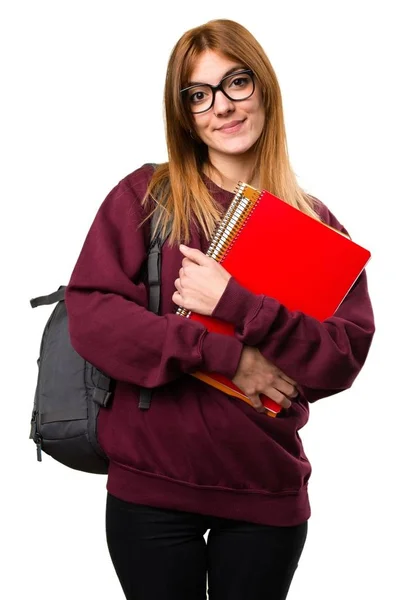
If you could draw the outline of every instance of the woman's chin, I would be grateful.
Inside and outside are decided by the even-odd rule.
[[[238,143],[235,139],[235,143],[223,145],[220,150],[223,154],[238,156],[246,154],[253,147],[253,143],[239,142]]]

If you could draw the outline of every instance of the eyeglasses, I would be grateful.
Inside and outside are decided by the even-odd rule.
[[[180,92],[185,100],[186,107],[194,114],[198,114],[210,110],[214,103],[217,91],[219,90],[230,100],[235,102],[245,100],[252,96],[255,90],[254,76],[253,71],[249,69],[241,70],[224,77],[216,87],[209,84],[196,84],[180,90]]]

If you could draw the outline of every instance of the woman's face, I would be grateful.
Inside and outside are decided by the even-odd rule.
[[[235,101],[229,99],[219,89],[216,93],[213,106],[207,111],[199,114],[193,114],[195,132],[208,147],[209,154],[211,159],[216,155],[241,155],[248,152],[256,142],[263,131],[265,116],[261,91],[256,80],[255,82],[255,90],[251,96],[245,100]],[[211,50],[207,50],[200,55],[190,77],[191,82],[206,83],[216,86],[226,75],[247,68],[242,64],[229,59]],[[235,80],[234,84],[231,78],[231,84],[229,91],[232,97],[234,87],[244,83],[240,80]]]

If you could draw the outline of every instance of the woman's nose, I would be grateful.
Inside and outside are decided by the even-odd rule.
[[[217,92],[215,96],[214,101],[213,109],[216,116],[229,113],[234,109],[234,103],[228,98],[225,95],[221,90],[217,90]]]

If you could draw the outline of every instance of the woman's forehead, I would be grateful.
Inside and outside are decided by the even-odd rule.
[[[195,59],[193,67],[191,68],[188,80],[189,85],[193,85],[195,83],[209,83],[215,86],[222,78],[236,69],[246,66],[241,62],[237,60],[231,59],[220,53],[212,50],[207,50],[203,52]]]

